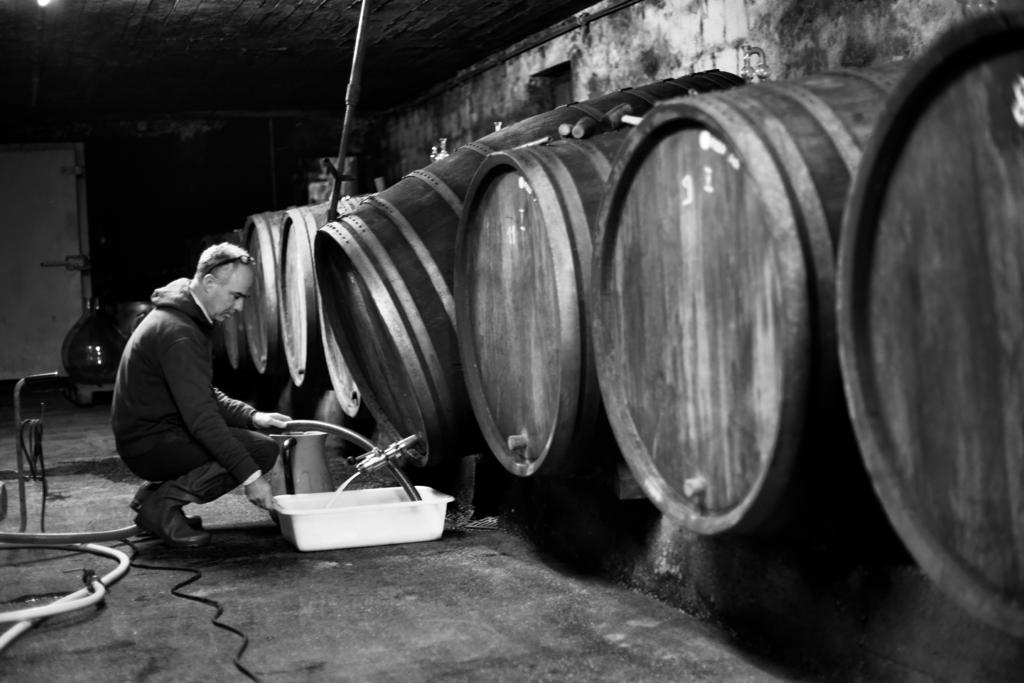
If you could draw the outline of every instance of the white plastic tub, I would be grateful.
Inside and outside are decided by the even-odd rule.
[[[340,492],[330,507],[326,507],[336,492],[278,495],[273,498],[273,505],[278,514],[281,529],[286,538],[301,551],[323,550],[426,541],[439,539],[443,532],[446,507],[453,497],[429,487],[415,486],[423,500],[411,502],[401,487],[368,489]]]

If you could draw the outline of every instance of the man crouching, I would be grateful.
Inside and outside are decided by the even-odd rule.
[[[259,412],[246,403],[230,398],[213,386],[212,339],[214,327],[241,310],[254,281],[253,258],[237,245],[222,243],[207,248],[200,256],[193,279],[181,278],[155,291],[151,298],[155,306],[132,333],[121,358],[116,377],[112,405],[112,426],[118,451],[129,470],[149,482],[139,489],[130,505],[136,512],[135,524],[174,547],[196,547],[210,543],[210,534],[182,513],[183,504],[211,502],[241,484],[250,502],[269,511],[272,505],[271,485],[263,475],[271,471],[278,455],[277,445],[270,437],[253,429],[284,428],[290,417],[277,413]]]

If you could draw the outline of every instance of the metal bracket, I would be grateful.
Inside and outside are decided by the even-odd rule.
[[[86,271],[90,270],[91,265],[89,257],[83,254],[67,255],[63,261],[47,261],[39,263],[41,267],[63,267],[67,270],[72,271]]]
[[[336,166],[331,158],[324,157],[321,162],[324,169],[327,173],[329,173],[334,180],[339,183],[343,181],[352,181],[356,179],[352,176],[346,175],[340,170]]]
[[[24,465],[24,461],[19,436],[21,429],[21,390],[28,383],[40,380],[54,379],[59,377],[59,372],[53,372],[36,374],[23,377],[16,383],[13,391],[15,444],[17,465],[17,475],[20,503],[19,507],[20,517],[19,532],[25,532],[27,527],[27,513]]]

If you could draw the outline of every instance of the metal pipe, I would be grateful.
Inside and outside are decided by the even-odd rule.
[[[349,82],[347,87],[345,101],[346,105],[338,154],[338,168],[334,176],[333,190],[328,213],[328,221],[335,221],[338,216],[337,208],[340,195],[342,178],[345,166],[345,160],[354,112],[360,95],[362,66],[365,49],[365,25],[369,10],[370,0],[362,0],[356,35]]]
[[[291,431],[311,430],[314,431],[324,431],[346,439],[369,450],[375,449],[376,445],[366,437],[350,429],[337,425],[325,422],[313,420],[292,420],[285,423],[285,429]]]
[[[26,492],[25,488],[24,467],[19,437],[21,429],[21,415],[20,394],[24,385],[31,380],[56,378],[59,372],[44,373],[23,377],[16,383],[13,394],[14,410],[15,443],[18,481],[20,504],[19,502],[20,519],[19,532],[25,532],[27,523]]]
[[[387,459],[386,466],[399,483],[408,497],[412,501],[418,501],[422,500],[421,496],[397,465],[391,459]]]

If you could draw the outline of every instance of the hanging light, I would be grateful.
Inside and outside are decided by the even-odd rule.
[[[51,1],[52,0],[37,0],[38,5],[41,7],[45,7],[49,5]]]

